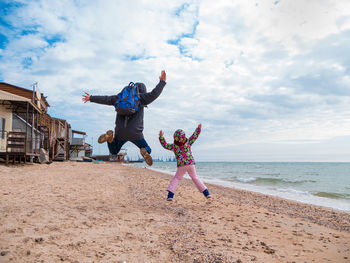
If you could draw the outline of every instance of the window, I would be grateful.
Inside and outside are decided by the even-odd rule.
[[[0,139],[4,139],[5,137],[5,119],[1,117],[0,118]]]

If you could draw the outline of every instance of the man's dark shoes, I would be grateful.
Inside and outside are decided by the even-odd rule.
[[[146,163],[150,166],[152,166],[153,162],[151,155],[149,154],[145,148],[140,148],[140,152]]]

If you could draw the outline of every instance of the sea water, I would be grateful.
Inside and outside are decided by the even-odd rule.
[[[299,162],[196,162],[197,175],[205,182],[257,192],[297,201],[336,209],[348,212],[350,212],[350,163],[312,162],[307,163]],[[174,175],[177,169],[176,162],[154,162],[151,168],[160,171],[166,172]],[[143,163],[135,163],[131,165],[137,166],[148,167]],[[189,178],[188,175],[184,176]]]

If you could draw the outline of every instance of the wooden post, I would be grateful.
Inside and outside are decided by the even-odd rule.
[[[52,128],[53,126],[52,133],[52,159],[54,159],[55,149],[55,142],[54,138],[55,130],[55,122],[57,121],[53,120]]]
[[[26,117],[26,136],[27,138],[28,130],[28,121],[29,107],[29,103],[27,102]],[[27,144],[27,142],[24,143]]]

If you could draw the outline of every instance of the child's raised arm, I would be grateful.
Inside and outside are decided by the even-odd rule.
[[[159,139],[160,143],[162,146],[164,148],[168,150],[173,150],[174,148],[173,144],[168,144],[163,136],[164,134],[162,130],[160,130],[159,135]]]
[[[199,124],[195,131],[189,139],[189,145],[191,145],[195,142],[199,135],[201,131],[202,125],[203,124]]]

